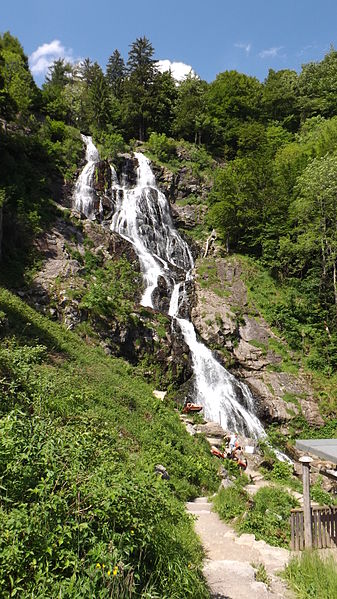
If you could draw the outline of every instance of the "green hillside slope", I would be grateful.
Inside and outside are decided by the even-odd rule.
[[[135,376],[132,368],[122,360],[108,357],[98,347],[89,347],[73,333],[41,316],[3,288],[0,293],[1,343],[0,355],[1,427],[0,441],[1,547],[0,596],[5,597],[130,597],[208,597],[200,572],[201,550],[192,530],[192,523],[184,511],[183,502],[203,490],[215,489],[216,470],[202,442],[188,436],[174,411],[153,397],[151,386]],[[155,465],[160,463],[167,468],[171,479],[163,480],[155,474]]]

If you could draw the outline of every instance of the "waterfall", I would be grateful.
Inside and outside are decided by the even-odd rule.
[[[165,196],[158,188],[148,159],[142,153],[135,153],[138,164],[136,185],[131,188],[126,180],[120,184],[114,169],[112,175],[112,194],[115,206],[111,224],[111,229],[133,244],[139,259],[144,281],[144,292],[140,303],[145,306],[156,308],[156,295],[159,279],[165,282],[170,301],[166,311],[178,325],[191,352],[195,379],[195,402],[203,405],[205,417],[221,424],[223,428],[253,438],[265,437],[264,430],[254,411],[254,400],[248,387],[242,382],[237,381],[214,357],[209,349],[202,343],[197,340],[192,322],[181,316],[186,315],[188,298],[186,287],[192,278],[193,258],[188,246],[175,228],[171,217],[169,204]],[[75,206],[87,216],[92,217],[94,208],[94,197],[90,179],[95,163],[100,158],[90,138],[83,137],[87,147],[87,164],[80,175],[75,192]]]
[[[95,170],[95,165],[99,160],[99,154],[97,149],[94,145],[91,137],[82,134],[81,136],[86,145],[86,159],[87,163],[81,172],[75,186],[74,197],[74,208],[91,220],[95,220],[95,209],[97,204],[99,204],[93,185]]]

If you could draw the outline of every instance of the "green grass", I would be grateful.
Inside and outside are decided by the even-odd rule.
[[[189,436],[182,426],[176,413],[152,396],[152,386],[144,382],[126,362],[106,356],[99,347],[89,346],[74,333],[40,315],[8,291],[0,289],[0,396],[0,524],[2,532],[0,543],[0,595],[6,599],[16,595],[23,599],[109,597],[158,597],[177,599],[183,597],[208,598],[208,593],[201,574],[202,551],[193,530],[191,519],[185,513],[184,502],[200,493],[212,492],[217,485],[216,464],[202,442]],[[155,475],[154,465],[162,463],[170,473],[170,480],[165,481]]]
[[[305,552],[299,557],[294,557],[286,568],[284,575],[290,586],[294,592],[297,599],[335,599],[337,596],[337,566],[335,561],[332,556],[326,557],[322,557],[316,552]]]
[[[254,534],[257,540],[263,540],[271,545],[283,547],[288,547],[290,540],[290,513],[291,509],[297,506],[297,501],[286,491],[278,487],[264,487],[258,490],[254,497],[250,498],[243,488],[238,483],[226,489],[221,489],[216,496],[214,500],[214,508],[219,514],[221,518],[228,522],[232,521],[237,532]]]

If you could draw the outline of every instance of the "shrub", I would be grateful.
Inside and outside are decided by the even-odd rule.
[[[220,489],[214,500],[214,509],[218,512],[220,517],[227,522],[243,514],[247,508],[248,494],[239,486],[234,485],[224,489]]]
[[[167,162],[171,159],[176,156],[176,143],[173,139],[169,138],[163,133],[161,134],[152,132],[147,143],[147,146],[150,152],[154,154],[160,161]]]
[[[257,540],[262,539],[272,545],[288,547],[290,539],[290,511],[298,505],[297,501],[287,492],[278,488],[270,487],[264,487],[259,490],[254,497],[250,508],[241,522],[239,528],[240,532],[251,533],[255,534]]]

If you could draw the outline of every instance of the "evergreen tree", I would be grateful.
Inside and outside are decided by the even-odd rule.
[[[94,127],[101,131],[109,120],[109,96],[107,84],[102,70],[98,63],[94,62],[91,68],[90,73],[89,96],[90,114],[91,112]]]
[[[67,83],[72,72],[72,68],[70,64],[65,62],[64,58],[61,58],[54,61],[52,65],[48,69],[48,73],[46,79],[45,87],[49,86],[61,88],[65,87]]]
[[[109,58],[106,71],[106,79],[110,88],[115,96],[120,100],[124,79],[125,79],[126,71],[124,60],[118,50],[116,49],[113,53]]]
[[[154,53],[154,48],[148,39],[145,36],[141,38],[137,38],[130,48],[127,65],[129,77],[127,82],[125,108],[126,121],[133,121],[133,128],[138,130],[138,136],[140,140],[144,140],[146,127],[151,116],[151,85],[153,85],[155,74],[155,69],[153,57]]]

